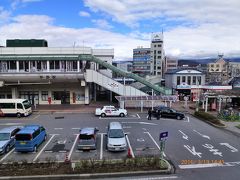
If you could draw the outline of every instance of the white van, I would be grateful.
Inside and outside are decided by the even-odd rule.
[[[118,122],[110,122],[108,126],[107,135],[107,149],[110,151],[123,151],[127,149],[127,144],[125,135],[123,131],[122,125]]]
[[[27,116],[31,114],[32,112],[32,110],[31,105],[29,101],[25,99],[0,99],[0,116],[16,116],[20,118],[22,116]]]

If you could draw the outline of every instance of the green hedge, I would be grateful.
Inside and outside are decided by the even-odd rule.
[[[220,121],[219,119],[216,119],[218,118],[208,113],[200,111],[197,112],[195,111],[194,115],[204,121],[207,121],[217,125],[224,126]]]

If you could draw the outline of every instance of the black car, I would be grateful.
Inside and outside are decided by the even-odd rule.
[[[184,114],[173,109],[168,107],[162,106],[156,106],[158,107],[154,107],[153,111],[153,115],[156,116],[157,116],[157,115],[160,110],[160,117],[172,118],[176,118],[176,119],[180,120],[185,118],[185,115]]]

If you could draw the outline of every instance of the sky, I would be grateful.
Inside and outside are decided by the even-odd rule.
[[[94,48],[114,48],[115,60],[132,60],[132,55],[133,49],[140,46],[145,47],[150,47],[151,34],[155,32],[163,32],[165,54],[168,56],[173,56],[177,58],[217,58],[218,54],[224,54],[225,57],[240,57],[240,1],[238,0],[176,0],[0,0],[0,46],[6,46],[6,39],[47,39],[49,47],[61,47],[86,46]]]

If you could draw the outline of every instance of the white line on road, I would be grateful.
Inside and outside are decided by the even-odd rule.
[[[210,140],[210,137],[206,135],[204,135],[199,132],[195,130],[192,130],[201,136]]]
[[[45,145],[40,151],[37,155],[33,160],[33,162],[35,162],[43,151],[47,146],[53,138],[53,137],[57,135],[55,134],[53,134],[49,140]]]
[[[133,180],[156,180],[169,179],[175,179],[179,177],[176,176],[166,176],[162,177],[148,177],[144,178],[130,179]],[[127,179],[129,179],[128,177]]]
[[[190,122],[189,118],[190,117],[186,116],[187,120],[183,122]]]
[[[136,114],[139,119],[140,119],[140,118],[139,114]]]
[[[82,128],[78,127],[80,128],[70,128],[73,130],[80,130]]]
[[[37,119],[40,115],[40,114],[36,116],[31,120],[33,120]]]
[[[101,139],[100,152],[100,160],[102,160],[103,156],[103,134],[101,134]]]
[[[73,145],[68,155],[68,158],[71,159],[71,156],[74,148],[77,142],[79,135],[80,134],[77,134]]]
[[[13,152],[14,152],[15,148],[14,148],[6,154],[0,161],[1,162],[5,159]]]
[[[183,139],[184,139],[188,140],[188,136],[180,130],[178,130],[183,136],[182,135]]]
[[[232,152],[238,152],[238,149],[237,149],[229,144],[227,143],[220,143],[220,145],[224,145],[232,150],[230,151]]]
[[[197,164],[183,165],[179,165],[179,168],[182,169],[187,169],[202,168],[217,167],[221,167],[225,166],[221,163],[211,163],[207,164]]]
[[[63,130],[63,128],[54,128],[54,130]]]
[[[155,144],[160,151],[160,148],[156,141],[154,139],[149,132],[143,132],[145,133],[149,135],[149,136]],[[163,156],[166,157],[166,155],[163,151]]]
[[[129,140],[128,135],[126,135],[126,139],[131,152],[132,157],[135,158],[134,152],[133,151]]]
[[[11,126],[22,125],[24,123],[0,123],[0,125]]]

